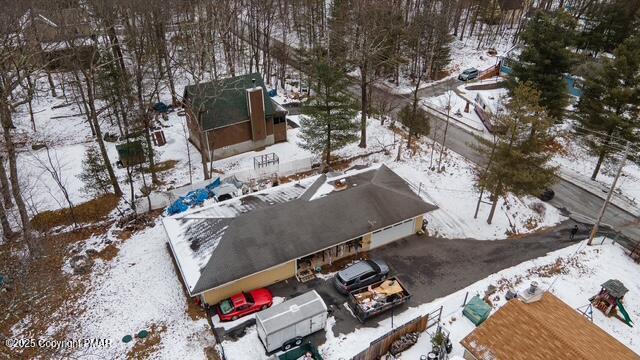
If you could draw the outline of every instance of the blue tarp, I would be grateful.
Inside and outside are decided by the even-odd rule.
[[[273,97],[277,95],[277,91],[276,89],[272,89],[267,92],[267,94],[269,97]]]
[[[210,184],[206,186],[206,189],[210,191],[211,191],[215,188],[221,185],[221,179],[218,177]]]
[[[221,186],[221,180],[218,176],[211,184],[205,186],[205,188],[197,189],[188,193],[187,195],[181,197],[168,207],[167,211],[168,215],[172,215],[180,213],[185,211],[194,206],[199,206],[203,204],[210,196],[211,191],[217,187]]]
[[[172,215],[177,214],[185,211],[189,208],[188,207],[182,200],[182,198],[181,198],[177,200],[167,209],[167,214]]]
[[[207,190],[203,189],[198,189],[189,193],[184,197],[184,201],[188,206],[192,207],[198,205],[198,206],[202,204],[203,202],[209,198],[209,193]]]

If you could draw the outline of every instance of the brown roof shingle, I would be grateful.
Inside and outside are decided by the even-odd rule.
[[[462,345],[478,359],[499,360],[503,359],[514,360],[579,359],[591,360],[602,359],[613,360],[640,359],[639,356],[552,294],[547,292],[540,301],[526,304],[518,300],[511,300],[501,308],[479,327],[461,341]]]

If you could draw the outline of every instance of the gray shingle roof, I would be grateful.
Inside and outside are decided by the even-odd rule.
[[[610,279],[601,285],[604,289],[608,291],[611,296],[618,298],[622,298],[628,291],[628,289],[624,286],[622,282],[616,279]]]
[[[203,110],[202,118],[203,124],[202,123],[203,130],[207,130],[222,127],[249,120],[249,114],[247,104],[247,97],[246,90],[253,87],[253,78],[256,82],[255,85],[263,88],[265,112],[265,116],[269,117],[274,114],[275,108],[272,100],[267,94],[267,90],[264,84],[262,77],[259,73],[253,73],[220,80],[193,85],[185,86],[183,97],[189,101],[194,113]]]
[[[201,268],[199,278],[193,287],[188,286],[192,295],[316,252],[368,233],[436,209],[434,205],[425,202],[411,190],[406,182],[386,166],[381,167],[346,177],[346,190],[328,192],[320,196],[312,197],[327,180],[325,176],[321,176],[299,197],[289,201],[274,203],[270,206],[258,207],[246,213],[242,213],[220,224],[227,227],[208,261]],[[187,239],[190,234],[183,234]]]

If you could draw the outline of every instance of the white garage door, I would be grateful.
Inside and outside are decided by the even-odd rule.
[[[389,243],[404,237],[411,235],[415,233],[415,219],[409,219],[404,222],[394,225],[385,228],[374,232],[372,235],[371,249],[372,248],[378,247]]]

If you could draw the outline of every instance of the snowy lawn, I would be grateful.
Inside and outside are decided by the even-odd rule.
[[[369,150],[386,148],[388,152],[381,152],[353,161],[351,165],[364,164],[384,163],[410,183],[414,191],[422,196],[427,201],[436,204],[439,209],[428,214],[428,228],[432,235],[450,238],[503,239],[510,235],[527,233],[558,224],[565,219],[556,208],[533,197],[518,198],[511,195],[499,201],[497,210],[491,225],[486,223],[490,205],[482,203],[477,220],[473,218],[479,192],[474,186],[474,165],[459,155],[451,151],[445,151],[443,155],[443,173],[429,169],[437,166],[440,147],[436,148],[431,162],[431,140],[423,137],[419,143],[419,148],[414,156],[406,149],[406,139],[402,140],[404,150],[401,161],[396,163],[397,147],[393,147],[394,139],[398,142],[401,136],[395,134],[385,125],[380,125],[379,120],[371,119],[367,126]],[[336,152],[342,157],[351,157],[367,152],[354,143]],[[485,192],[483,201],[488,201],[489,194]]]
[[[558,138],[558,140],[564,147],[565,153],[555,157],[554,161],[566,169],[584,178],[585,181],[592,182],[590,179],[597,162],[597,157],[590,153],[584,145],[578,143],[574,140],[566,138]],[[626,197],[630,204],[640,211],[640,165],[627,160],[616,186],[616,194]],[[596,182],[604,187],[609,188],[613,181],[619,166],[617,162],[609,161],[605,161],[597,177]]]
[[[605,245],[589,247],[583,241],[575,245],[550,253],[546,256],[531,260],[499,272],[445,297],[407,310],[393,316],[396,326],[437,309],[442,305],[443,311],[442,325],[450,332],[454,349],[452,354],[454,359],[463,355],[463,348],[458,343],[475,328],[472,322],[462,316],[462,306],[465,294],[469,292],[469,298],[477,293],[482,295],[489,285],[497,286],[498,290],[491,297],[494,312],[505,303],[504,294],[510,289],[520,292],[526,289],[535,280],[541,288],[549,290],[573,308],[578,308],[589,303],[588,298],[596,294],[600,289],[600,284],[609,279],[620,279],[630,291],[625,297],[624,304],[632,319],[636,322],[640,321],[640,280],[637,276],[640,266],[632,261],[617,244],[612,244],[608,240]],[[348,359],[366,348],[370,342],[391,330],[391,319],[387,319],[356,330],[347,334],[335,334],[332,329],[336,319],[330,317],[326,327],[326,342],[318,347],[324,359]],[[631,328],[617,319],[607,317],[597,310],[593,310],[593,322],[634,351],[640,353],[640,328],[636,326]],[[226,340],[223,344],[225,353],[230,360],[241,359],[267,359],[263,348],[257,337],[255,326],[247,328],[245,336],[234,342]],[[401,355],[402,359],[417,359],[431,350],[429,332],[421,333],[418,343]]]
[[[51,110],[51,106],[64,101],[46,97],[34,105],[37,132],[32,131],[28,115],[23,111],[16,116],[15,122],[19,132],[33,144],[46,143],[50,151],[45,149],[33,150],[29,147],[24,147],[18,157],[20,179],[24,186],[25,198],[32,211],[53,210],[68,206],[60,189],[47,169],[56,169],[74,204],[90,200],[89,194],[82,189],[84,185],[78,177],[82,171],[82,165],[87,147],[94,143],[84,116],[80,115],[61,119],[51,119],[52,116],[75,114],[79,111],[75,105]],[[192,174],[195,182],[203,178],[198,151],[185,138],[182,125],[185,118],[178,116],[176,112],[169,114],[168,121],[162,121],[167,144],[160,147],[153,147],[156,151],[156,164],[172,160],[177,161],[174,168],[158,173],[165,185],[160,186],[160,190],[185,184],[189,178],[189,168],[187,158],[187,146],[189,146],[192,160]],[[114,166],[118,156],[115,143],[105,142],[107,151],[123,191],[128,194],[126,169]],[[140,189],[143,185],[141,177],[137,176],[134,181],[136,196],[141,196]],[[103,123],[103,132],[117,133],[117,129],[109,123]],[[147,184],[151,182],[150,174],[145,174]]]
[[[438,110],[445,115],[448,113],[453,121],[457,121],[466,125],[472,129],[481,133],[486,131],[485,127],[481,120],[474,110],[474,103],[469,100],[469,112],[464,112],[467,105],[467,99],[464,98],[455,93],[452,89],[443,94],[438,96],[430,97],[424,99],[424,104],[430,107]]]
[[[450,63],[443,69],[447,76],[436,81],[422,81],[420,89],[431,86],[451,78],[456,77],[464,70],[470,68],[475,68],[482,71],[498,64],[499,60],[499,56],[504,54],[513,46],[511,42],[512,38],[507,31],[504,36],[497,38],[489,45],[485,45],[478,47],[478,36],[468,37],[463,41],[454,38],[449,45],[450,51]],[[415,82],[404,74],[400,76],[398,85],[388,79],[383,79],[373,84],[394,94],[411,94],[415,89]],[[497,55],[488,55],[487,49],[493,48],[497,51]],[[355,71],[350,75],[359,76],[359,72]]]
[[[598,293],[601,284],[610,279],[619,279],[630,290],[624,300],[624,305],[636,325],[640,319],[640,279],[637,275],[640,270],[640,266],[632,261],[625,253],[624,249],[608,240],[603,246],[586,246],[585,241],[567,248],[553,252],[543,257],[529,261],[502,271],[448,296],[428,304],[429,309],[435,309],[440,306],[444,306],[443,326],[451,332],[451,339],[454,346],[453,355],[462,356],[464,351],[459,342],[476,327],[462,315],[462,302],[467,291],[471,296],[477,293],[482,295],[489,285],[494,285],[499,289],[491,298],[495,311],[506,302],[504,296],[509,287],[519,292],[525,291],[532,281],[536,281],[542,289],[548,289],[572,308],[577,309],[589,304],[589,298]],[[609,318],[595,308],[592,313],[594,323],[635,352],[640,354],[640,329],[637,325],[632,328],[615,318]],[[415,359],[431,350],[429,333],[422,333],[420,343],[404,353],[402,359]]]
[[[97,260],[93,267],[90,285],[78,306],[80,315],[73,319],[68,319],[68,324],[53,324],[48,331],[53,333],[67,326],[67,338],[103,338],[112,340],[111,347],[90,349],[90,355],[102,358],[123,358],[143,341],[135,338],[129,343],[124,343],[121,339],[126,335],[134,335],[143,330],[150,331],[151,336],[159,336],[159,341],[151,350],[155,358],[205,358],[204,349],[213,345],[215,341],[208,323],[205,319],[193,320],[187,312],[187,299],[177,275],[166,242],[166,235],[161,224],[157,221],[154,227],[135,234],[127,241],[112,239],[119,249],[118,253],[112,260]],[[95,248],[99,239],[89,239],[85,247]],[[82,349],[78,349],[77,356],[89,355]]]

